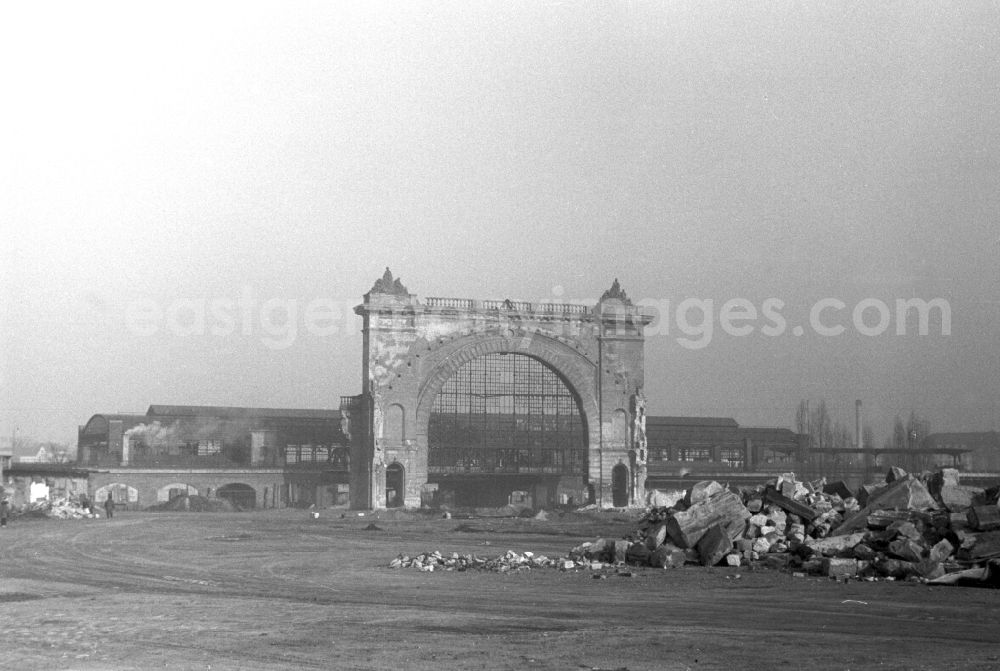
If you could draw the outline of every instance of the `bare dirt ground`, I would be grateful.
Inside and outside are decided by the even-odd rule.
[[[435,549],[492,556],[509,549],[563,557],[573,546],[598,535],[622,536],[634,526],[627,517],[608,513],[553,515],[550,521],[503,519],[458,520],[405,514],[389,519],[323,510],[315,521],[305,511],[285,510],[253,513],[122,513],[113,520],[15,521],[0,534],[0,669],[33,669],[551,669],[1000,669],[1000,590],[933,587],[909,583],[838,583],[822,578],[796,578],[787,573],[694,567],[668,570],[639,569],[630,577],[542,569],[510,573],[396,571],[386,566],[399,552],[412,554]],[[364,529],[374,521],[381,530]]]

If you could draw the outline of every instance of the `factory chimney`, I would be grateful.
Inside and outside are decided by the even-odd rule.
[[[864,447],[863,442],[862,413],[862,402],[860,399],[856,401],[856,446],[859,450]]]

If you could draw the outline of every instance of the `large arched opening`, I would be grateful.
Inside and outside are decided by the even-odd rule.
[[[588,432],[580,398],[564,377],[541,359],[526,353],[500,351],[482,354],[459,365],[440,387],[434,397],[427,421],[427,459],[429,480],[438,482],[445,499],[458,506],[477,505],[482,506],[505,505],[514,491],[529,491],[535,506],[556,503],[561,481],[566,478],[581,486],[587,474]]]
[[[239,510],[253,510],[256,506],[256,492],[254,488],[249,485],[241,483],[230,483],[218,488],[216,495],[218,498],[228,500],[235,507]]]

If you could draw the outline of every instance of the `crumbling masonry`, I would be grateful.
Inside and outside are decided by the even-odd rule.
[[[417,506],[435,499],[460,505],[498,505],[523,495],[539,506],[571,502],[621,506],[643,504],[646,474],[645,401],[643,394],[643,328],[651,319],[639,311],[616,281],[595,305],[445,298],[417,300],[388,269],[354,310],[363,318],[363,394],[341,400],[351,439],[351,503],[353,508],[372,509],[396,506]]]

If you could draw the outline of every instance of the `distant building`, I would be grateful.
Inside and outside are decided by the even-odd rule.
[[[960,450],[966,453],[963,459],[962,469],[971,472],[988,472],[993,473],[1000,472],[1000,434],[996,430],[986,432],[960,432],[932,433],[924,439],[922,447],[934,450]]]
[[[2,484],[3,475],[9,468],[12,462],[13,452],[12,448],[9,443],[5,445],[0,445],[0,484]]]
[[[114,499],[127,506],[144,507],[169,500],[179,494],[211,494],[226,498],[243,508],[347,504],[349,459],[348,436],[344,433],[339,410],[152,405],[145,414],[96,414],[78,429],[77,467],[92,469],[93,496],[102,501],[110,491]]]
[[[88,492],[90,472],[73,464],[61,463],[15,462],[3,470],[3,490],[15,508],[22,508],[31,503],[41,500],[66,499],[80,503],[82,495]]]
[[[801,469],[805,460],[807,437],[784,428],[740,427],[733,418],[649,416],[646,423],[648,442],[647,487],[663,489],[689,486],[692,480],[715,479],[732,482],[761,481],[771,474]]]
[[[36,464],[37,463],[54,463],[59,461],[59,456],[53,451],[45,446],[39,446],[36,453],[31,455],[20,455],[13,458],[14,463]]]

